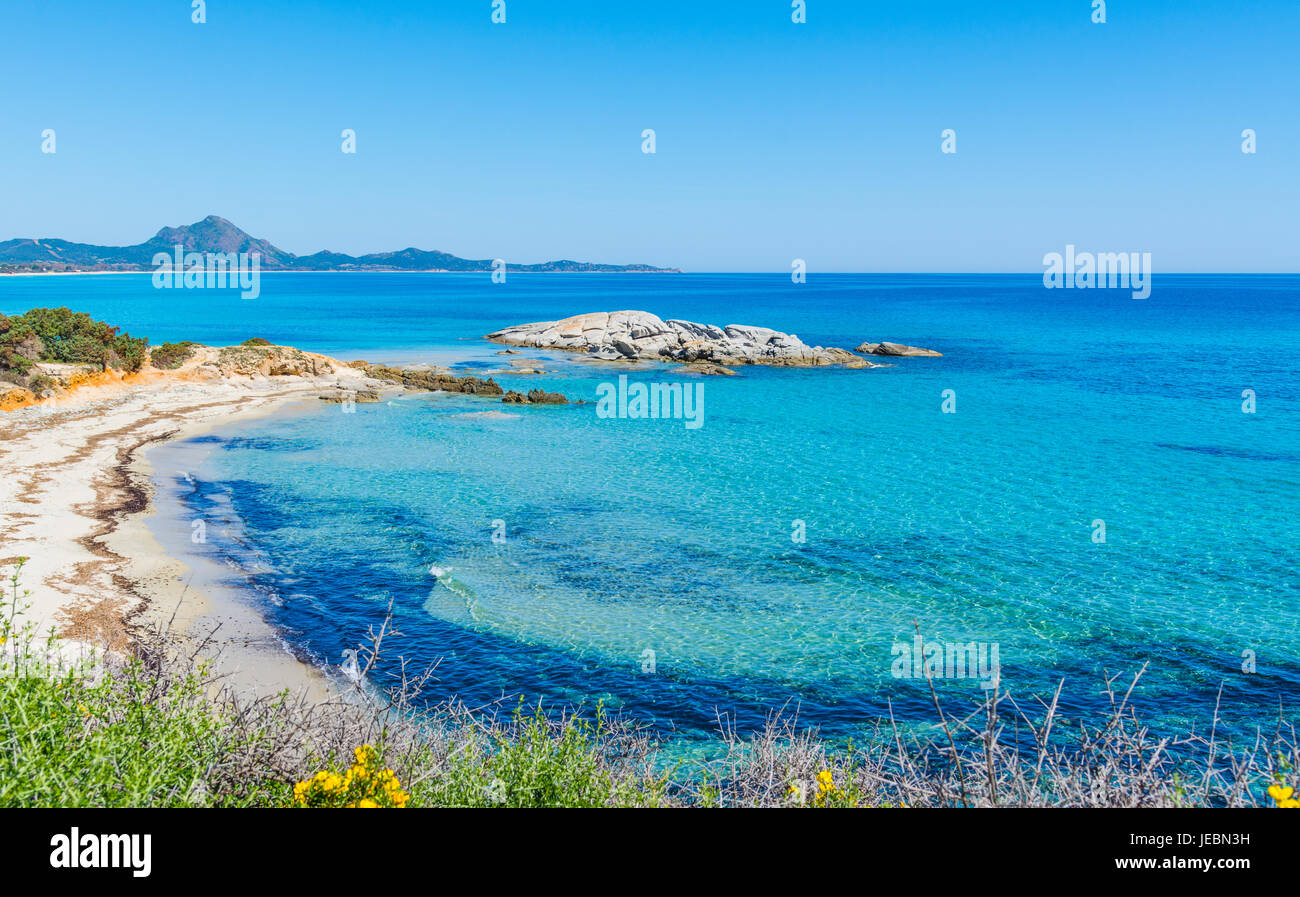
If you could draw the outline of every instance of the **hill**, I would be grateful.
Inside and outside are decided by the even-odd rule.
[[[139,244],[119,247],[70,242],[65,240],[21,238],[0,242],[0,272],[41,271],[150,271],[155,253],[173,253],[178,244],[187,252],[260,253],[262,270],[343,271],[406,271],[491,272],[493,259],[465,259],[446,252],[408,248],[402,250],[355,256],[326,250],[302,256],[280,249],[267,240],[255,238],[224,218],[211,215],[191,225],[161,228],[153,238]],[[620,265],[558,260],[528,265],[506,263],[509,272],[614,273],[639,272],[681,273],[677,270],[641,264]]]

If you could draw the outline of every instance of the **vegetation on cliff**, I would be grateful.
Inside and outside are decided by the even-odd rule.
[[[37,391],[44,385],[45,376],[34,368],[40,363],[92,365],[100,369],[139,370],[148,358],[148,339],[129,336],[116,327],[93,319],[87,314],[62,307],[33,309],[14,317],[0,315],[0,380]]]
[[[178,368],[193,356],[195,348],[202,344],[190,341],[164,343],[150,352],[150,361],[153,367],[162,370],[174,370]]]

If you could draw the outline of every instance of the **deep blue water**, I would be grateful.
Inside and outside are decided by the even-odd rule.
[[[1300,502],[1300,276],[1161,276],[1145,302],[1119,290],[1045,291],[1038,276],[820,275],[801,286],[767,275],[514,275],[502,286],[481,275],[266,275],[261,295],[151,290],[147,277],[0,278],[0,312],[64,303],[157,341],[186,338],[219,345],[257,336],[351,359],[463,361],[480,372],[504,363],[479,336],[503,325],[627,307],[717,324],[750,323],[796,332],[807,342],[847,347],[882,339],[936,348],[946,354],[871,370],[742,369],[739,376],[705,378],[705,425],[692,431],[680,421],[599,419],[596,387],[619,373],[543,352],[550,375],[497,377],[507,387],[557,389],[589,404],[515,409],[471,396],[410,395],[385,404],[299,409],[217,432],[182,450],[208,449],[191,485],[158,464],[194,514],[209,520],[207,552],[236,565],[229,579],[256,599],[299,650],[332,665],[393,602],[402,653],[415,663],[441,658],[436,691],[479,704],[508,694],[590,706],[597,700],[692,739],[710,732],[719,713],[750,727],[787,703],[829,735],[854,735],[890,709],[904,722],[934,718],[926,681],[893,677],[891,647],[919,628],[928,640],[998,644],[1003,684],[1023,703],[1065,681],[1062,705],[1072,719],[1104,712],[1103,678],[1149,668],[1135,697],[1142,714],[1163,731],[1207,726],[1221,685],[1223,726],[1241,732],[1272,724],[1300,701],[1300,586],[1296,581]],[[953,707],[980,695],[972,678],[936,682]],[[699,382],[667,366],[631,374],[633,380]],[[941,412],[944,390],[956,391],[956,413]],[[1256,413],[1242,413],[1244,389],[1255,390]],[[1106,542],[1093,542],[1094,520],[1105,521]],[[807,541],[791,540],[802,520]]]

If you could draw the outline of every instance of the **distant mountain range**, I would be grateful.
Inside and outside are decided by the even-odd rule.
[[[151,271],[155,253],[173,253],[178,244],[188,252],[260,253],[262,270],[491,272],[493,259],[466,259],[445,252],[411,248],[356,257],[326,250],[302,257],[280,249],[264,239],[254,238],[226,219],[210,215],[195,224],[174,228],[165,226],[151,239],[133,246],[114,247],[72,242],[56,239],[13,239],[0,243],[0,271]],[[617,265],[561,260],[525,265],[506,262],[508,272],[605,273],[641,272],[680,273],[680,270],[640,264]]]

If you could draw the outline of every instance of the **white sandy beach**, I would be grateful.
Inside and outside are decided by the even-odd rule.
[[[116,651],[128,649],[132,628],[164,624],[173,632],[211,640],[204,650],[237,685],[261,692],[292,688],[323,694],[324,677],[283,650],[273,631],[248,607],[191,589],[186,565],[166,555],[145,524],[153,490],[143,449],[164,440],[194,435],[232,419],[275,412],[293,402],[311,401],[328,392],[375,387],[361,371],[320,355],[301,354],[329,373],[277,376],[239,374],[198,365],[218,350],[204,350],[207,354],[172,372],[151,371],[136,375],[104,374],[54,401],[0,413],[0,573],[7,582],[20,558],[25,558],[20,589],[28,591],[26,617],[37,625],[40,635],[55,634],[65,654],[85,653],[91,646]]]

